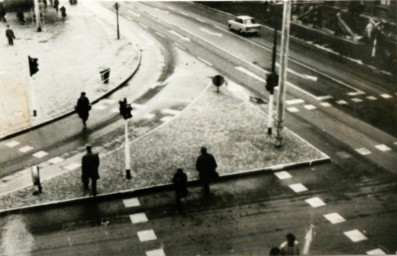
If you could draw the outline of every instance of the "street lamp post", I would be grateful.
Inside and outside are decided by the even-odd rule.
[[[272,64],[271,73],[270,75],[271,79],[267,79],[267,83],[272,83],[266,86],[269,88],[269,100],[268,107],[269,105],[268,120],[268,135],[272,135],[272,127],[273,111],[274,87],[277,86],[278,81],[278,77],[276,73],[275,67],[276,61],[276,54],[277,36],[277,32],[276,21],[275,23],[274,32],[274,36],[272,60]]]
[[[128,129],[128,120],[133,117],[131,113],[132,109],[131,105],[127,103],[127,99],[125,97],[123,101],[119,101],[120,106],[119,111],[120,111],[120,115],[125,119],[125,163],[126,177],[127,179],[131,179],[131,169],[130,150],[129,140]]]
[[[287,74],[289,43],[290,24],[291,8],[291,1],[287,0],[284,0],[283,21],[282,34],[281,43],[280,58],[281,56],[280,65],[280,85],[278,97],[277,114],[276,128],[277,132],[276,137],[276,147],[283,147],[283,137],[282,135],[285,111],[284,106],[286,90]]]

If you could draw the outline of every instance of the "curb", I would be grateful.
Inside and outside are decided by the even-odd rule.
[[[83,202],[96,201],[96,202],[124,198],[128,196],[138,196],[152,193],[165,191],[173,189],[173,184],[169,183],[167,184],[162,184],[153,186],[110,193],[98,195],[95,197],[83,197],[40,204],[25,206],[17,208],[12,208],[0,211],[0,216],[2,216],[19,212],[26,212],[43,209],[44,208],[53,208],[61,206],[65,206]],[[219,177],[218,181],[212,183],[217,183],[263,173],[294,169],[295,168],[299,168],[323,164],[331,162],[330,158],[327,156],[322,158],[310,161],[306,161],[282,165],[277,165],[259,169],[244,170],[234,173],[223,175]],[[188,186],[196,186],[200,184],[199,179],[188,181]]]
[[[52,123],[65,118],[72,115],[76,113],[76,112],[77,111],[73,110],[71,111],[66,113],[48,120],[41,123],[21,130],[10,134],[0,138],[0,142],[1,142],[19,135],[32,131]],[[136,73],[139,69],[141,62],[142,56],[141,52],[143,51],[139,48],[139,59],[134,71],[123,81],[120,84],[104,94],[91,102],[91,106],[95,104],[101,100],[108,97],[116,91],[118,90],[126,84]]]

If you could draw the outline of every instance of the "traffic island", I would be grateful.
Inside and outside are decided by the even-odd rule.
[[[271,171],[329,161],[329,157],[284,127],[284,147],[276,148],[272,139],[266,139],[267,133],[267,116],[248,101],[235,95],[226,87],[217,94],[215,87],[209,87],[201,96],[178,115],[166,123],[145,134],[143,130],[139,130],[134,133],[135,138],[130,146],[132,160],[131,165],[132,179],[125,179],[124,152],[124,146],[120,147],[108,152],[104,152],[99,149],[101,161],[100,170],[101,178],[98,182],[98,197],[117,194],[121,195],[137,190],[149,190],[171,184],[171,179],[177,168],[183,168],[190,182],[195,182],[198,177],[195,165],[201,146],[206,146],[209,152],[214,155],[218,163],[218,171],[221,178],[261,171]],[[81,170],[79,166],[71,170],[67,170],[67,165],[70,166],[70,161],[66,161],[61,165],[52,165],[42,168],[44,173],[58,173],[52,177],[47,176],[42,182],[42,195],[32,196],[32,184],[22,189],[0,196],[2,210],[22,208],[37,205],[57,204],[92,197],[83,193],[81,181]],[[81,155],[72,158],[75,162],[80,163]]]

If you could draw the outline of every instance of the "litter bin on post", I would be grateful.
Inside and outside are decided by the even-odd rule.
[[[110,70],[110,68],[104,67],[100,67],[99,70],[101,77],[102,82],[106,84],[109,82]]]
[[[31,169],[32,178],[33,184],[35,188],[35,192],[34,190],[33,195],[37,195],[41,193],[42,193],[42,187],[40,182],[40,178],[39,167],[37,166],[32,166]]]

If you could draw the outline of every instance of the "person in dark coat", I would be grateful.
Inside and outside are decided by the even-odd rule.
[[[61,14],[63,19],[66,18],[67,14],[66,13],[66,9],[63,5],[60,9]]]
[[[88,191],[89,187],[89,180],[91,179],[92,189],[92,193],[95,197],[96,196],[97,192],[96,186],[97,184],[97,180],[100,178],[98,170],[100,163],[99,157],[97,153],[94,154],[92,151],[92,147],[88,144],[86,147],[87,154],[83,156],[82,161],[82,174],[81,179],[82,177],[83,186],[85,191]]]
[[[174,175],[172,181],[174,185],[175,189],[176,204],[178,209],[180,209],[181,205],[181,198],[182,198],[186,197],[188,193],[187,184],[187,176],[183,171],[183,169],[179,168],[178,168],[176,173]]]
[[[59,0],[54,0],[54,1],[53,5],[56,10],[56,12],[58,12],[59,4]]]
[[[6,21],[7,23],[6,16],[6,11],[4,7],[5,6],[0,5],[0,20],[5,23]]]
[[[86,96],[85,92],[82,92],[80,97],[77,102],[75,109],[79,116],[82,120],[84,126],[84,130],[87,127],[86,122],[87,121],[89,116],[89,112],[91,108],[90,102],[88,98]]]
[[[198,158],[196,162],[196,169],[199,173],[199,178],[202,184],[203,188],[204,195],[209,195],[210,191],[209,186],[209,184],[212,179],[217,177],[216,168],[217,168],[217,164],[215,159],[212,154],[207,153],[207,148],[202,146],[201,150],[201,154]]]
[[[11,26],[7,25],[6,34],[7,39],[8,37],[8,41],[9,45],[13,45],[13,41],[15,38],[15,36],[13,30],[9,27]]]

